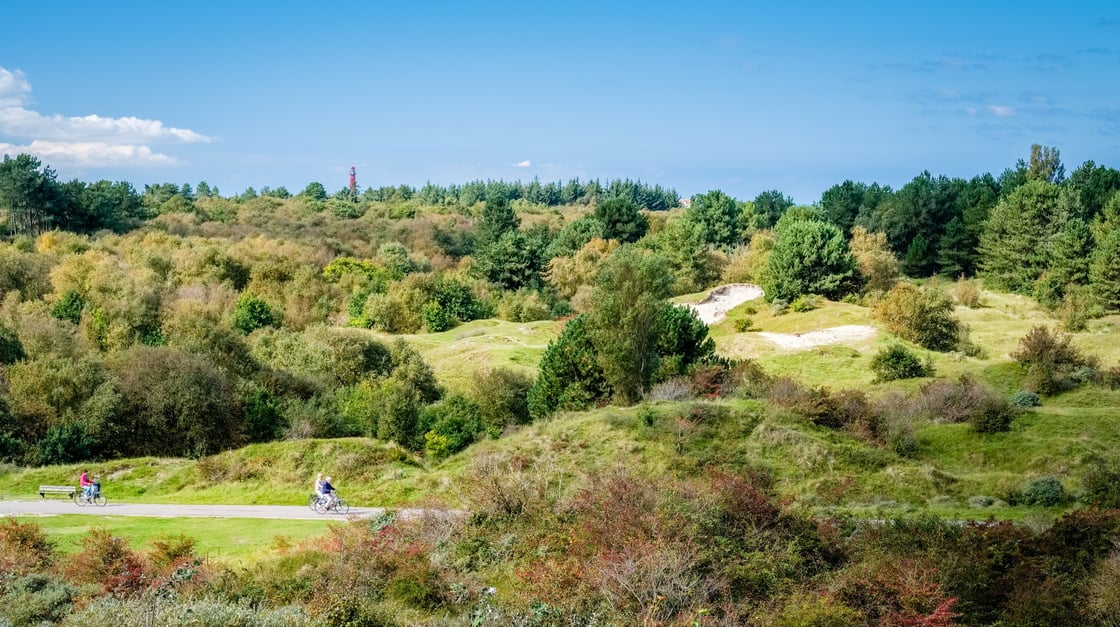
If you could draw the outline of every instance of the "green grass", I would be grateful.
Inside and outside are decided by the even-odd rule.
[[[195,539],[195,555],[228,564],[249,563],[282,551],[291,546],[329,534],[328,525],[320,521],[205,518],[166,518],[110,516],[62,515],[58,516],[28,516],[20,518],[22,522],[33,522],[43,528],[60,553],[69,554],[80,550],[82,542],[90,528],[101,527],[120,537],[126,537],[134,550],[150,549],[152,540],[181,535]]]
[[[506,368],[535,376],[537,365],[549,342],[561,332],[564,322],[544,321],[517,323],[494,319],[467,322],[446,332],[395,336],[384,334],[375,334],[383,340],[390,342],[401,337],[418,350],[433,369],[439,382],[451,389],[461,391],[466,389],[474,372],[483,369]]]

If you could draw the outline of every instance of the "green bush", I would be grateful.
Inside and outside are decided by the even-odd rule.
[[[533,385],[533,381],[528,375],[505,368],[476,370],[471,382],[469,396],[478,405],[487,432],[493,437],[499,436],[507,425],[528,423],[531,419],[528,403],[528,394]]]
[[[795,312],[800,313],[811,311],[819,307],[820,299],[817,295],[799,295],[790,305],[790,309]]]
[[[748,317],[749,318],[742,318],[735,320],[734,327],[737,332],[745,332],[749,331],[754,327],[754,323],[752,319]]]
[[[1039,395],[1029,390],[1020,390],[1012,395],[1009,400],[1010,404],[1015,407],[1027,408],[1032,407],[1036,407],[1041,404]]]
[[[979,433],[998,433],[1008,431],[1011,423],[1015,417],[1015,410],[1007,402],[985,406],[969,420],[974,432]]]
[[[957,348],[961,339],[961,326],[953,315],[953,303],[946,295],[935,289],[923,289],[908,283],[900,283],[890,290],[872,309],[872,314],[894,334],[930,350],[949,351]]]
[[[80,423],[66,423],[50,427],[43,436],[35,445],[32,452],[33,460],[36,465],[43,466],[76,462],[91,459],[95,445],[93,437],[88,433],[84,424]]]
[[[59,578],[44,574],[30,574],[14,581],[0,599],[0,618],[6,619],[8,625],[21,626],[33,626],[56,623],[69,614],[74,600],[77,596],[78,590]]]
[[[233,316],[233,327],[247,334],[257,329],[268,326],[279,327],[282,319],[267,302],[251,293],[246,292],[240,297],[234,309]]]
[[[1063,503],[1067,499],[1067,494],[1062,483],[1058,478],[1051,475],[1048,475],[1031,480],[1021,489],[1018,500],[1025,505],[1049,507]]]
[[[439,302],[433,300],[425,303],[421,309],[421,318],[423,322],[425,330],[430,333],[436,333],[448,330],[454,327],[456,322],[454,318],[447,310],[443,308]]]
[[[1115,509],[1120,507],[1120,465],[1113,461],[1097,458],[1092,458],[1087,463],[1081,480],[1084,487],[1084,500],[1097,507]]]
[[[903,346],[896,344],[880,350],[873,358],[871,364],[871,370],[876,374],[876,382],[883,382],[903,379],[933,376],[934,370],[931,359],[927,358],[924,362],[915,354]]]
[[[1071,343],[1072,338],[1068,333],[1053,332],[1043,324],[1032,328],[1020,341],[1019,349],[1010,354],[1028,374],[1026,384],[1027,388],[1039,394],[1047,395],[1069,390],[1094,377],[1098,363],[1095,358],[1082,355]]]
[[[466,397],[459,395],[451,395],[438,404],[426,407],[421,413],[420,422],[427,429],[425,435],[425,447],[429,454],[438,459],[444,458],[465,448],[474,441],[479,433],[483,431],[482,415],[479,406]]]

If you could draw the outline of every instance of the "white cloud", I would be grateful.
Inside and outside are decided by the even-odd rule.
[[[208,143],[215,140],[192,130],[166,126],[161,121],[130,116],[115,118],[93,114],[81,116],[66,116],[55,114],[43,114],[26,108],[30,100],[31,87],[21,70],[10,71],[0,66],[0,136],[29,140],[25,146],[0,143],[2,152],[28,152],[54,164],[60,162],[86,166],[165,165],[176,163],[173,157],[152,150],[150,143]]]
[[[532,166],[532,164],[530,160],[524,160],[515,164],[514,167],[521,168],[528,168]]]
[[[92,167],[103,166],[138,165],[160,166],[176,164],[176,160],[167,155],[153,151],[146,145],[112,144],[101,142],[57,142],[36,140],[26,145],[17,145],[0,143],[0,154],[12,154],[27,153],[39,157],[50,165],[66,165]]]
[[[18,106],[26,103],[30,90],[30,86],[22,72],[18,70],[14,72],[8,70],[0,66],[0,107]]]
[[[998,117],[1010,117],[1015,115],[1015,110],[1013,107],[1001,105],[990,105],[988,108],[989,112]]]

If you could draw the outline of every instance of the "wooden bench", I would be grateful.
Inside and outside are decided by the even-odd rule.
[[[45,498],[46,494],[63,494],[71,498],[76,492],[77,488],[73,486],[40,485],[38,491],[41,497]]]

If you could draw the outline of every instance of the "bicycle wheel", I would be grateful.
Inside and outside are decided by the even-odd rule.
[[[332,510],[335,514],[344,515],[348,514],[349,510],[349,506],[347,502],[343,499],[339,498],[336,503]]]
[[[311,494],[308,498],[307,505],[310,510],[315,511],[316,507],[315,506],[319,499],[317,495]]]
[[[316,513],[321,515],[327,513],[327,502],[323,499],[317,499],[314,504],[313,508]]]
[[[79,493],[74,496],[75,503],[80,507],[83,507],[89,503],[86,496],[83,494]]]
[[[100,495],[92,497],[92,503],[97,506],[102,507],[106,506],[107,502],[106,498]]]

